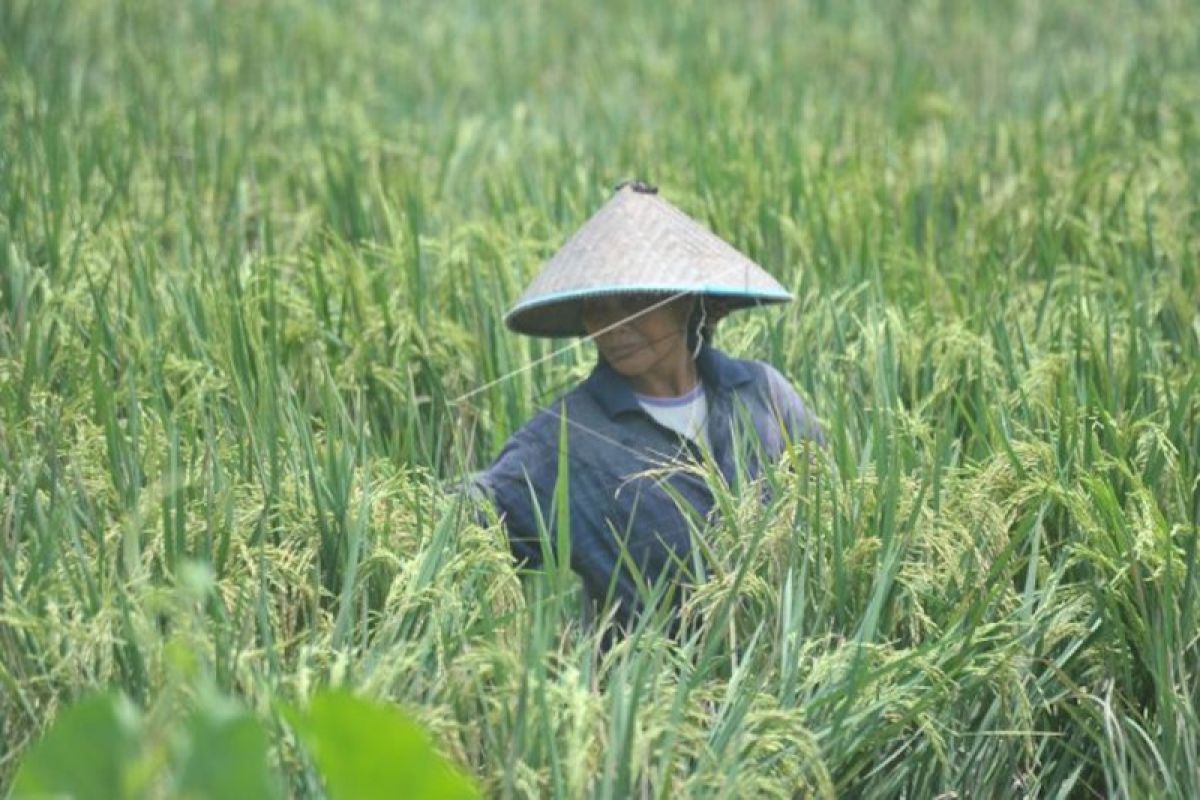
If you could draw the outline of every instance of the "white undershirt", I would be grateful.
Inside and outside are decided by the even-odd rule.
[[[660,424],[702,445],[707,445],[707,417],[708,411],[706,395],[702,383],[697,383],[696,387],[684,395],[676,397],[657,397],[635,394],[636,398],[643,409]]]

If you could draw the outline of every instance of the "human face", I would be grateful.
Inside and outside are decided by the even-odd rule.
[[[582,322],[589,336],[593,337],[602,356],[617,372],[637,383],[639,379],[652,378],[654,373],[669,374],[689,364],[686,326],[693,300],[686,296],[673,299],[665,303],[663,295],[643,294],[615,294],[584,299],[582,311]]]

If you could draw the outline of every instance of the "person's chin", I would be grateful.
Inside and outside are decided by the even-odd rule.
[[[606,355],[605,357],[610,366],[619,373],[625,376],[635,376],[640,374],[645,369],[643,354],[637,351],[621,354],[616,356]]]

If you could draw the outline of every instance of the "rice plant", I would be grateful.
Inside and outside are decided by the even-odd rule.
[[[60,710],[99,689],[119,690],[149,718],[204,706],[213,691],[238,698],[271,734],[272,765],[297,797],[326,792],[278,709],[334,687],[405,708],[488,796],[1200,797],[1200,596],[1196,541],[1200,501],[1200,6],[1181,0],[714,3],[234,0],[6,0],[0,16],[0,793]],[[584,623],[570,575],[518,572],[498,524],[484,524],[458,489],[526,419],[589,372],[595,353],[586,343],[565,348],[508,334],[500,317],[536,268],[624,177],[649,177],[676,203],[772,271],[799,300],[721,323],[720,348],[777,365],[819,412],[831,444],[815,455],[801,446],[765,477],[771,499],[710,474],[722,518],[695,531],[699,584],[687,600],[684,638],[652,615],[607,653]]]

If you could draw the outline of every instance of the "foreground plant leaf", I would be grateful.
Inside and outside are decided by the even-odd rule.
[[[395,708],[372,703],[343,692],[330,692],[316,695],[304,714],[290,709],[287,715],[314,759],[332,800],[366,800],[403,797],[436,800],[479,797],[478,792],[469,779],[454,768],[434,750],[426,731]]]
[[[267,735],[258,720],[230,701],[225,700],[200,708],[189,724],[190,748],[181,769],[179,787],[182,795],[189,798],[231,798],[235,797],[274,798],[281,794],[269,767]]]
[[[90,697],[62,712],[43,737],[25,757],[17,774],[12,795],[13,800],[29,798],[71,798],[75,800],[111,800],[130,796],[129,775],[139,751],[140,720],[136,710],[122,695],[104,694]]]

